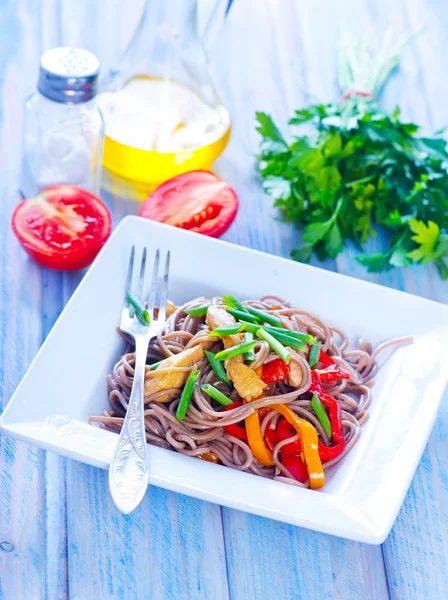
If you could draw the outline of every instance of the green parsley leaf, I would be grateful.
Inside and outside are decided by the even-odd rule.
[[[325,222],[319,222],[313,223],[307,226],[304,231],[302,239],[305,242],[313,244],[323,239],[330,230],[334,221],[331,219]]]
[[[256,112],[256,119],[260,125],[256,129],[263,137],[272,140],[283,143],[286,148],[286,143],[282,135],[270,116],[263,112]]]
[[[305,263],[309,263],[313,252],[313,244],[304,244],[298,248],[294,249],[291,253],[291,257],[294,261]]]
[[[437,224],[431,221],[429,221],[427,225],[423,222],[415,219],[409,219],[409,227],[415,234],[412,238],[419,246],[418,248],[408,253],[408,257],[417,262],[427,263],[434,260],[436,246],[439,239],[440,230]]]
[[[356,259],[359,263],[367,268],[368,272],[372,272],[376,273],[390,270],[392,266],[390,263],[390,252],[386,252],[382,253],[379,253],[368,256],[357,256]]]
[[[412,264],[412,260],[409,256],[409,252],[405,246],[400,244],[395,249],[390,256],[389,263],[391,266],[398,267],[403,267],[408,266]]]
[[[442,278],[448,277],[448,199],[448,154],[446,142],[441,138],[420,137],[417,124],[401,122],[399,109],[389,115],[371,100],[352,98],[343,104],[313,104],[297,111],[289,123],[295,126],[308,124],[305,135],[295,134],[287,143],[269,115],[257,112],[257,129],[262,136],[258,164],[266,192],[272,197],[284,220],[292,222],[303,230],[302,245],[291,253],[292,259],[308,263],[315,252],[319,259],[334,258],[342,251],[346,240],[351,240],[360,247],[381,228],[390,240],[384,252],[356,257],[357,261],[371,272],[380,272],[417,263],[435,263]]]
[[[325,239],[325,248],[329,257],[333,259],[340,253],[343,251],[343,241],[339,226],[335,221]]]

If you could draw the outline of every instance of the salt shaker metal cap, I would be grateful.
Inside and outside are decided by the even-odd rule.
[[[41,94],[51,100],[60,103],[68,103],[77,104],[86,102],[95,97],[97,90],[97,82],[99,71],[99,61],[92,53],[80,48],[59,47],[49,50],[41,56],[38,84],[38,89]]]

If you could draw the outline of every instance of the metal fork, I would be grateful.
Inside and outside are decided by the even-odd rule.
[[[127,514],[136,508],[143,498],[148,485],[149,473],[149,462],[147,450],[144,417],[144,389],[146,360],[149,342],[164,326],[166,319],[166,307],[170,259],[170,251],[167,252],[162,284],[158,287],[159,275],[160,251],[156,250],[151,282],[147,299],[147,309],[150,319],[150,324],[146,325],[138,318],[128,300],[128,292],[142,305],[146,302],[144,293],[147,251],[145,246],[142,255],[139,278],[135,293],[133,293],[133,277],[135,250],[133,245],[131,253],[126,285],[125,300],[122,311],[120,329],[135,339],[135,359],[133,383],[127,411],[114,456],[109,469],[109,488],[115,504],[122,513]],[[159,306],[157,320],[154,316],[154,307]]]

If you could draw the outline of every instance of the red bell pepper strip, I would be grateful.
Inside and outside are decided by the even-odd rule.
[[[350,378],[350,374],[346,372],[341,370],[337,365],[335,361],[321,348],[318,361],[322,368],[322,370],[319,370],[320,380],[323,382],[331,382],[336,381],[339,379],[346,379]]]
[[[328,447],[320,442],[318,443],[320,460],[327,461],[331,460],[340,454],[345,449],[345,439],[342,430],[342,418],[340,405],[337,400],[323,390],[319,374],[315,371],[311,371],[311,385],[308,391],[312,393],[317,393],[321,402],[329,408],[329,415],[332,431],[332,440],[337,444],[332,447]]]
[[[319,370],[320,382],[331,382],[336,381],[340,379],[350,379],[350,374],[346,372],[341,370],[336,366],[331,366],[323,370]]]
[[[319,358],[319,362],[322,366],[324,370],[328,367],[336,365],[335,361],[321,348]]]
[[[282,455],[281,463],[291,474],[297,480],[302,483],[305,483],[308,478],[308,471],[306,466],[300,456],[296,456],[288,454],[284,454],[286,455]]]
[[[345,446],[345,441],[338,444],[332,447],[326,447],[323,443],[319,441],[318,444],[318,450],[319,456],[322,462],[327,462],[335,458],[344,450]]]
[[[276,429],[273,429],[268,425],[265,431],[264,440],[264,442],[269,451],[272,453],[277,442],[278,442],[277,437]]]
[[[292,437],[297,433],[295,429],[288,422],[284,417],[281,417],[278,422],[277,427],[277,440],[278,442],[286,440]],[[300,440],[283,445],[280,451],[282,456],[286,454],[297,456],[299,456],[301,452]]]
[[[263,439],[266,446],[271,453],[273,452],[275,446],[278,442],[277,437],[277,430],[272,428],[268,425],[265,430],[264,438]],[[258,410],[258,414],[261,423],[267,415],[271,412],[271,408],[262,408]]]
[[[224,431],[230,435],[239,439],[247,442],[247,435],[243,418],[241,423],[236,423],[223,426]],[[225,412],[239,407],[243,405],[243,403],[239,401],[236,401],[226,407],[223,412]]]
[[[290,365],[285,363],[281,358],[273,360],[268,363],[263,365],[261,378],[263,382],[268,383],[266,384],[276,383],[283,380],[289,376],[290,370]]]

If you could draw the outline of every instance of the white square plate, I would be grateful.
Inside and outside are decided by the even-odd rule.
[[[58,320],[1,417],[0,429],[9,435],[48,450],[106,469],[112,457],[119,436],[88,424],[88,416],[100,413],[109,405],[105,377],[123,351],[123,343],[116,331],[122,304],[124,284],[131,245],[147,246],[150,253],[158,247],[172,252],[170,298],[178,304],[200,295],[211,296],[227,293],[242,298],[256,298],[266,294],[279,295],[298,306],[311,311],[344,330],[354,343],[359,337],[370,339],[376,344],[394,336],[415,335],[415,344],[398,349],[382,368],[374,386],[370,417],[363,429],[360,440],[346,458],[327,474],[325,487],[320,491],[297,488],[150,446],[150,483],[206,500],[316,530],[370,543],[381,543],[390,531],[431,431],[448,378],[448,369],[445,358],[448,335],[448,307],[410,295],[135,217],[129,217],[123,220],[92,266]]]

